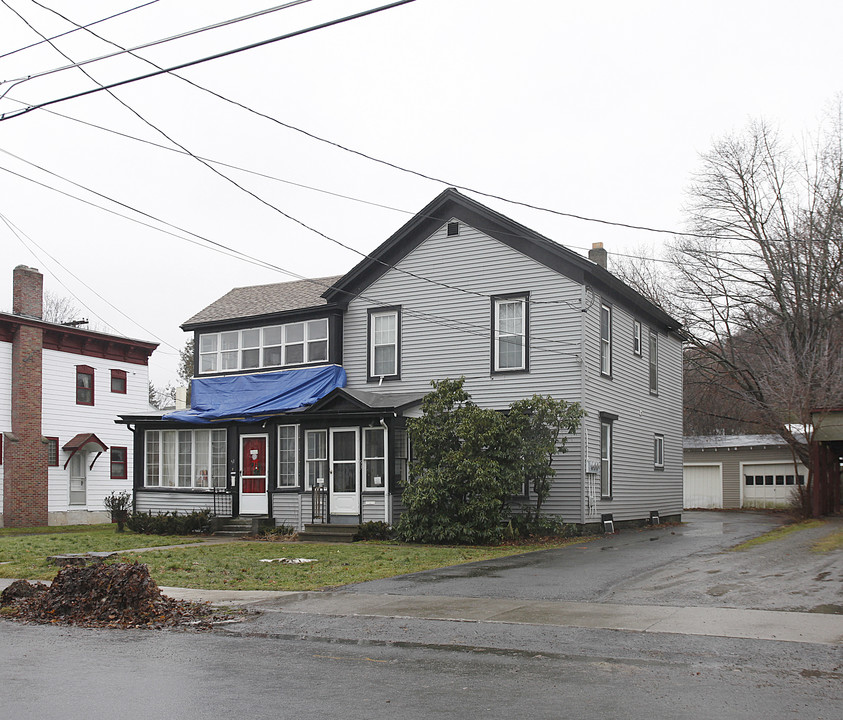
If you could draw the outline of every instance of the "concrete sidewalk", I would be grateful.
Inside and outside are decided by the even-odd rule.
[[[727,608],[689,607],[550,601],[533,601],[517,599],[323,592],[243,591],[160,587],[164,594],[175,599],[231,606],[247,606],[266,613],[276,612],[339,616],[406,618],[468,622],[505,623],[600,629],[653,633],[667,633],[837,645],[843,645],[843,615]],[[12,579],[0,579],[0,591],[11,584]]]
[[[660,633],[669,633],[839,645],[843,645],[843,615],[702,607],[677,607],[654,605],[625,605],[598,603],[538,601],[511,599],[440,596],[384,595],[332,592],[211,591],[174,588],[161,588],[164,593],[173,598],[233,605],[248,605],[260,611],[342,616],[408,618],[473,622],[510,623]]]

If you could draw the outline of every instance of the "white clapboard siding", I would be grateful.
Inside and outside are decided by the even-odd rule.
[[[126,426],[114,423],[119,414],[148,412],[148,366],[45,349],[43,353],[43,390],[42,433],[48,437],[57,437],[59,441],[59,466],[48,468],[48,512],[62,512],[68,510],[104,511],[103,501],[111,492],[132,491],[133,436]],[[69,505],[69,469],[63,467],[69,455],[60,448],[78,433],[93,433],[108,447],[116,446],[127,448],[127,479],[110,479],[110,453],[104,452],[87,472],[87,496],[85,505]],[[94,406],[76,405],[76,365],[86,365],[94,368]],[[125,394],[111,392],[111,369],[125,371],[127,375],[127,390]],[[89,454],[89,461],[93,461],[95,454]]]
[[[177,511],[183,513],[206,510],[213,511],[214,507],[214,499],[212,493],[190,493],[145,491],[138,489],[135,495],[136,511],[158,513]]]
[[[1,433],[11,431],[11,371],[12,343],[0,341],[0,444],[4,441]],[[0,464],[0,516],[3,511],[3,492],[4,464]]]
[[[304,528],[301,519],[301,503],[300,494],[285,492],[283,493],[274,493],[272,496],[272,513],[276,526],[281,525],[286,525],[299,530]]]
[[[612,513],[615,520],[648,518],[651,510],[658,510],[661,516],[681,513],[683,504],[682,407],[682,365],[681,342],[676,336],[658,332],[658,395],[651,395],[649,387],[649,351],[647,323],[622,306],[612,303],[612,379],[600,375],[600,295],[595,295],[586,314],[585,383],[586,430],[589,438],[589,460],[600,460],[600,412],[619,416],[613,424],[613,449],[612,500],[599,498],[599,476],[597,480],[597,504],[591,506],[586,522],[598,519],[601,513]],[[654,469],[653,446],[655,433],[664,435],[664,469]],[[633,354],[633,319],[642,320],[642,352],[639,357]]]
[[[381,522],[386,522],[385,511],[385,499],[383,495],[364,495],[362,502],[362,522],[368,522],[372,521]]]

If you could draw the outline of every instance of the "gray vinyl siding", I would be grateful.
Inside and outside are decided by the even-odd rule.
[[[460,235],[447,238],[445,225],[399,262],[397,268],[434,281],[430,282],[390,269],[350,303],[344,319],[344,365],[348,378],[348,387],[387,392],[430,391],[430,380],[466,376],[466,389],[478,405],[503,410],[513,401],[539,393],[570,401],[580,400],[582,383],[580,362],[582,285],[462,223]],[[492,296],[522,293],[529,293],[529,372],[492,373]],[[382,306],[401,306],[400,380],[386,380],[381,384],[367,381],[368,310]],[[548,513],[561,515],[566,522],[580,522],[582,465],[579,436],[568,438],[568,453],[556,461],[557,474],[545,508]],[[459,287],[464,291],[450,289],[434,282]]]
[[[298,529],[303,529],[301,513],[301,501],[302,495],[298,493],[274,493],[272,496],[272,513],[276,526],[281,525],[286,525]],[[308,494],[308,501],[310,497]]]
[[[188,512],[205,510],[214,511],[214,502],[213,495],[209,493],[188,493],[149,491],[138,489],[135,493],[136,511],[141,512],[161,513],[166,512]]]
[[[597,520],[602,513],[612,513],[616,521],[648,518],[651,510],[658,510],[661,516],[681,513],[683,504],[682,403],[682,344],[676,335],[658,332],[658,395],[650,393],[648,324],[623,306],[609,302],[612,309],[612,357],[611,378],[602,376],[600,368],[600,309],[603,298],[589,289],[586,315],[585,380],[585,409],[588,414],[585,424],[589,440],[588,457],[593,460],[600,460],[600,412],[618,416],[613,423],[613,444],[612,499],[600,498],[599,475],[596,479],[597,497],[585,498],[586,522]],[[654,434],[664,435],[664,469],[655,469],[653,459]],[[642,320],[642,354],[638,356],[633,353],[633,319]]]
[[[362,499],[362,522],[376,521],[385,522],[385,497],[382,495],[364,495]]]
[[[736,509],[742,507],[742,488],[743,478],[741,474],[741,463],[761,464],[793,461],[793,455],[788,447],[762,446],[764,447],[720,448],[714,448],[703,450],[685,450],[684,455],[684,463],[722,463],[723,507],[727,509]]]

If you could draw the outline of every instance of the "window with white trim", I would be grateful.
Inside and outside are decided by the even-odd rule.
[[[399,309],[389,309],[370,313],[369,318],[369,339],[370,377],[374,378],[391,377],[397,377],[399,373]]]
[[[601,466],[601,497],[608,498],[612,496],[612,471],[613,439],[613,425],[611,421],[607,420],[601,420],[600,448]]]
[[[327,430],[308,430],[305,434],[305,489],[309,490],[319,484],[327,487],[328,477],[327,444]],[[318,483],[319,479],[323,483]]]
[[[659,468],[664,468],[664,436],[660,434],[654,434],[653,451],[653,457],[654,467]]]
[[[296,487],[298,483],[298,425],[284,425],[278,427],[278,478],[277,487],[282,488]]]
[[[145,458],[144,483],[145,487],[197,488],[224,487],[226,482],[227,436],[226,429],[214,430],[146,430],[145,435]]]
[[[600,314],[600,369],[601,375],[611,376],[612,372],[612,350],[611,346],[612,340],[612,311],[610,306],[601,303]]]
[[[494,346],[493,351],[493,371],[502,371],[527,370],[527,299],[525,295],[520,297],[494,298],[493,327]]]
[[[633,354],[637,356],[642,356],[642,326],[640,321],[633,320]]]
[[[245,370],[324,362],[328,360],[328,318],[318,319],[286,324],[213,333],[204,333],[199,336],[199,373]]]
[[[650,330],[649,337],[649,389],[651,394],[658,394],[658,335]]]
[[[382,427],[364,428],[363,445],[363,457],[365,490],[383,490],[386,482],[385,472],[386,466],[386,430]]]

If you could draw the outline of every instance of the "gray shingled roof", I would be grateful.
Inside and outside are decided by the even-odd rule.
[[[186,321],[183,326],[264,315],[326,305],[326,300],[320,295],[343,276],[327,277],[256,286],[235,288]]]

